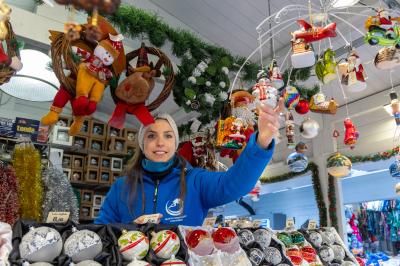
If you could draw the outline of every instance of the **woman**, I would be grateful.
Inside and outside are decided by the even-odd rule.
[[[139,217],[145,214],[153,214],[160,213],[162,217],[161,224],[179,224],[193,226],[201,225],[209,210],[211,208],[231,202],[247,194],[254,186],[273,155],[274,145],[273,136],[279,131],[279,114],[283,107],[283,101],[281,98],[276,109],[262,104],[259,108],[258,132],[252,135],[246,147],[234,165],[226,172],[211,172],[198,168],[193,168],[182,158],[176,152],[179,142],[178,130],[174,121],[168,114],[158,115],[155,119],[155,123],[145,127],[141,127],[138,134],[139,149],[127,167],[127,176],[119,178],[112,186],[100,211],[95,223],[99,224],[116,223],[131,223]]]

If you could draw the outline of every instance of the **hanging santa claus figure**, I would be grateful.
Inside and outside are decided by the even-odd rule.
[[[359,136],[359,132],[356,129],[356,128],[350,118],[346,118],[344,122],[345,129],[344,144],[350,146],[351,149],[353,149],[356,142]]]
[[[345,62],[338,65],[339,71],[341,75],[341,83],[346,86],[349,91],[354,92],[358,92],[362,91],[366,88],[365,75],[364,68],[358,55],[354,49],[349,54]]]

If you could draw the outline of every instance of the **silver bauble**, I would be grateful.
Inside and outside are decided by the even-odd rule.
[[[94,232],[85,229],[83,230],[77,231],[67,238],[64,245],[64,250],[65,254],[72,258],[73,262],[77,263],[86,260],[92,260],[102,251],[103,245],[99,235]]]
[[[23,236],[19,248],[21,258],[30,262],[50,262],[60,255],[62,248],[62,239],[60,234],[55,229],[48,227],[43,226],[43,227],[34,228],[32,227],[28,233]]]
[[[306,118],[302,123],[299,129],[302,137],[310,139],[316,137],[318,134],[319,128],[319,124],[314,120],[310,118]]]

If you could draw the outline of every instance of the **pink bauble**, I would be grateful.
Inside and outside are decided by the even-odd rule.
[[[240,247],[239,240],[234,230],[230,228],[225,227],[221,227],[216,230],[212,235],[215,247],[220,250],[229,253],[233,253],[237,251]]]
[[[186,241],[189,248],[191,250],[196,254],[200,256],[203,256],[211,254],[213,250],[213,242],[211,236],[209,232],[201,229],[196,229],[198,230],[189,231],[186,236]]]

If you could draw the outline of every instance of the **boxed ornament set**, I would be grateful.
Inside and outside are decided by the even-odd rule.
[[[82,265],[122,265],[126,266],[155,265],[165,266],[170,265],[211,266],[252,266],[290,266],[297,265],[308,266],[335,266],[340,265],[347,266],[358,265],[354,257],[346,248],[334,228],[323,228],[311,230],[293,231],[276,231],[258,227],[244,226],[240,228],[222,227],[215,228],[209,227],[197,227],[151,224],[120,224],[98,225],[93,224],[81,225],[69,221],[65,223],[46,223],[42,224],[21,220],[14,224],[10,246],[9,262],[13,265],[26,265],[26,261],[34,265]]]

